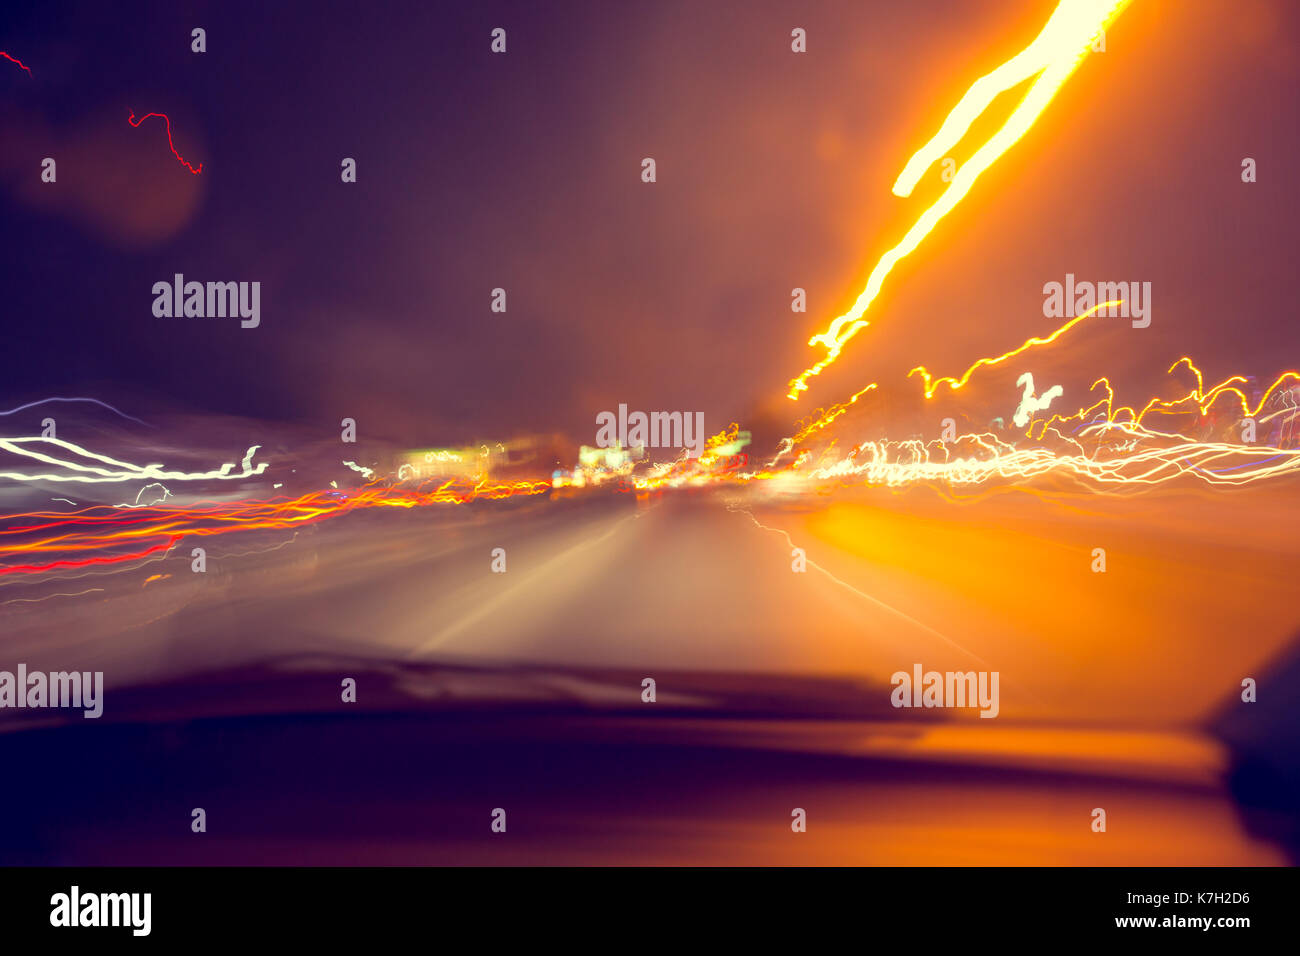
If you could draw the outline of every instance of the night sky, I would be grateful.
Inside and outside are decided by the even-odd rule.
[[[281,3],[9,4],[0,16],[0,45],[33,71],[0,60],[0,205],[6,408],[49,395],[92,395],[128,410],[226,414],[332,430],[348,415],[370,433],[414,444],[560,430],[590,443],[597,411],[618,408],[704,410],[710,431],[731,421],[778,430],[818,405],[842,400],[870,380],[911,397],[906,371],[919,363],[945,374],[1053,328],[1042,312],[1042,284],[1065,277],[1153,282],[1153,326],[1141,331],[1110,325],[1033,365],[1038,375],[1084,389],[1098,374],[1125,376],[1140,403],[1155,393],[1174,358],[1195,355],[1213,382],[1239,372],[1269,379],[1295,364],[1300,337],[1294,315],[1299,143],[1295,112],[1300,6],[1288,1],[1137,0],[1020,143],[982,176],[970,195],[890,277],[863,333],[797,407],[783,398],[787,380],[824,354],[805,342],[854,301],[872,266],[944,187],[933,170],[909,201],[889,194],[894,178],[971,83],[1032,40],[1055,2],[692,3],[353,4]],[[155,318],[151,286],[179,271],[189,279],[262,282],[261,327],[246,331],[233,319]],[[128,125],[130,111],[168,113],[177,150],[203,173],[193,176],[170,154],[162,121]],[[1016,101],[1006,97],[962,146],[976,147]],[[808,289],[808,314],[790,313],[790,290]],[[790,52],[790,29],[808,30],[808,54]],[[358,183],[340,183],[341,158],[357,159]],[[57,184],[39,182],[44,156],[57,158]],[[489,32],[508,30],[508,53],[492,55]],[[491,289],[507,289],[508,313],[489,311]],[[1259,183],[1240,182],[1241,160],[1257,159]],[[190,30],[206,29],[208,53],[191,53]],[[656,158],[658,183],[639,180],[645,156]]]

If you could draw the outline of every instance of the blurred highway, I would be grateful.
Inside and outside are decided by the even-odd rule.
[[[759,862],[782,837],[744,807],[819,801],[860,862],[1084,862],[1279,863],[1284,849],[1249,834],[1229,793],[1233,755],[1205,731],[1212,715],[1237,698],[1242,677],[1259,678],[1262,698],[1294,693],[1267,680],[1269,665],[1295,641],[1296,528],[1277,520],[1292,489],[1271,488],[1240,495],[1096,499],[1064,508],[1026,493],[955,504],[926,493],[861,495],[811,510],[715,492],[636,500],[630,494],[357,514],[292,535],[257,535],[211,550],[206,574],[190,572],[187,544],[165,561],[93,582],[104,592],[3,607],[3,660],[48,669],[104,670],[107,691],[103,722],[70,728],[83,739],[110,725],[133,687],[170,686],[178,697],[205,673],[256,666],[301,653],[340,659],[339,676],[385,666],[460,665],[505,673],[524,667],[574,675],[575,698],[618,719],[576,730],[567,747],[597,734],[603,748],[624,741],[629,758],[647,747],[683,747],[674,785],[734,801],[717,860]],[[972,712],[921,713],[889,708],[889,676],[919,663],[927,670],[998,670],[1001,714],[983,721]],[[766,694],[771,680],[810,679],[804,719],[835,695],[852,722],[783,724],[782,704],[733,723],[707,721],[710,680],[734,694]],[[753,750],[778,761],[847,761],[853,772],[761,782]],[[709,781],[699,747],[721,747],[720,766],[740,759],[732,782]],[[798,851],[800,861],[833,862],[843,845],[824,834]],[[282,847],[277,862],[325,862],[329,846]],[[1087,829],[1091,808],[1105,805],[1114,823],[1103,837]],[[660,711],[640,702],[642,676],[657,679]],[[317,706],[337,715],[337,681],[329,682]],[[622,816],[607,825],[629,831],[661,824]],[[1107,572],[1092,572],[1094,546],[1107,548]],[[565,860],[578,861],[590,839],[566,843]],[[792,545],[806,550],[807,571],[792,571]],[[505,548],[506,572],[491,571],[493,548]],[[410,852],[375,847],[379,858],[409,860]],[[677,706],[688,724],[655,723]],[[677,859],[710,862],[698,848]],[[361,702],[375,686],[361,678]],[[314,707],[295,698],[290,713]],[[512,753],[520,740],[495,741]]]

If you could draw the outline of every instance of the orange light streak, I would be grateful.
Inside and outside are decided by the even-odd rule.
[[[925,210],[901,241],[882,256],[870,274],[866,287],[848,311],[835,319],[824,332],[813,336],[807,344],[825,346],[827,355],[790,381],[787,397],[795,401],[808,387],[808,382],[836,360],[849,340],[870,324],[863,317],[896,264],[916,249],[935,227],[965,197],[981,174],[1027,133],[1068,78],[1088,54],[1093,41],[1122,12],[1129,0],[1061,0],[1043,30],[1025,50],[974,83],[949,115],[937,135],[911,157],[893,188],[896,195],[908,196],[922,173],[956,143],[997,96],[1034,76],[1038,77],[1002,127],[962,166],[938,201]]]

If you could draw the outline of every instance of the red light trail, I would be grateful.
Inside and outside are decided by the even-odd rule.
[[[32,70],[19,60],[4,51],[0,51],[0,57],[7,59],[16,64],[30,75],[32,75]]]
[[[411,487],[375,482],[350,492],[318,491],[297,498],[196,505],[189,508],[150,507],[124,516],[120,510],[99,506],[67,516],[41,512],[6,516],[0,530],[0,557],[51,555],[50,561],[0,566],[0,577],[17,574],[37,574],[51,570],[124,563],[171,549],[185,537],[199,538],[251,530],[292,529],[370,507],[410,508],[544,494],[552,490],[550,481],[482,481],[471,482],[448,480]],[[123,547],[134,547],[130,552],[84,557]]]
[[[169,146],[174,156],[193,174],[198,175],[202,170],[202,161],[196,169],[180,155],[173,143],[169,116],[165,114],[153,112],[145,115],[136,121],[134,111],[130,112],[129,121],[132,126],[138,128],[144,120],[157,116],[165,121]]]

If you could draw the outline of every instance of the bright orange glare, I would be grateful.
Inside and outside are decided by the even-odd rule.
[[[933,138],[912,156],[892,189],[899,196],[909,196],[921,174],[957,142],[997,95],[1038,74],[1038,78],[1003,126],[963,165],[939,200],[924,212],[900,242],[880,259],[868,279],[866,287],[849,311],[835,319],[826,331],[809,339],[809,345],[824,345],[828,350],[827,356],[790,381],[787,397],[794,400],[807,388],[807,381],[837,360],[845,344],[870,323],[862,318],[896,264],[918,247],[939,221],[961,201],[979,176],[1024,135],[1089,52],[1094,40],[1122,11],[1130,0],[1062,0],[1041,32],[1025,50],[974,83]]]

